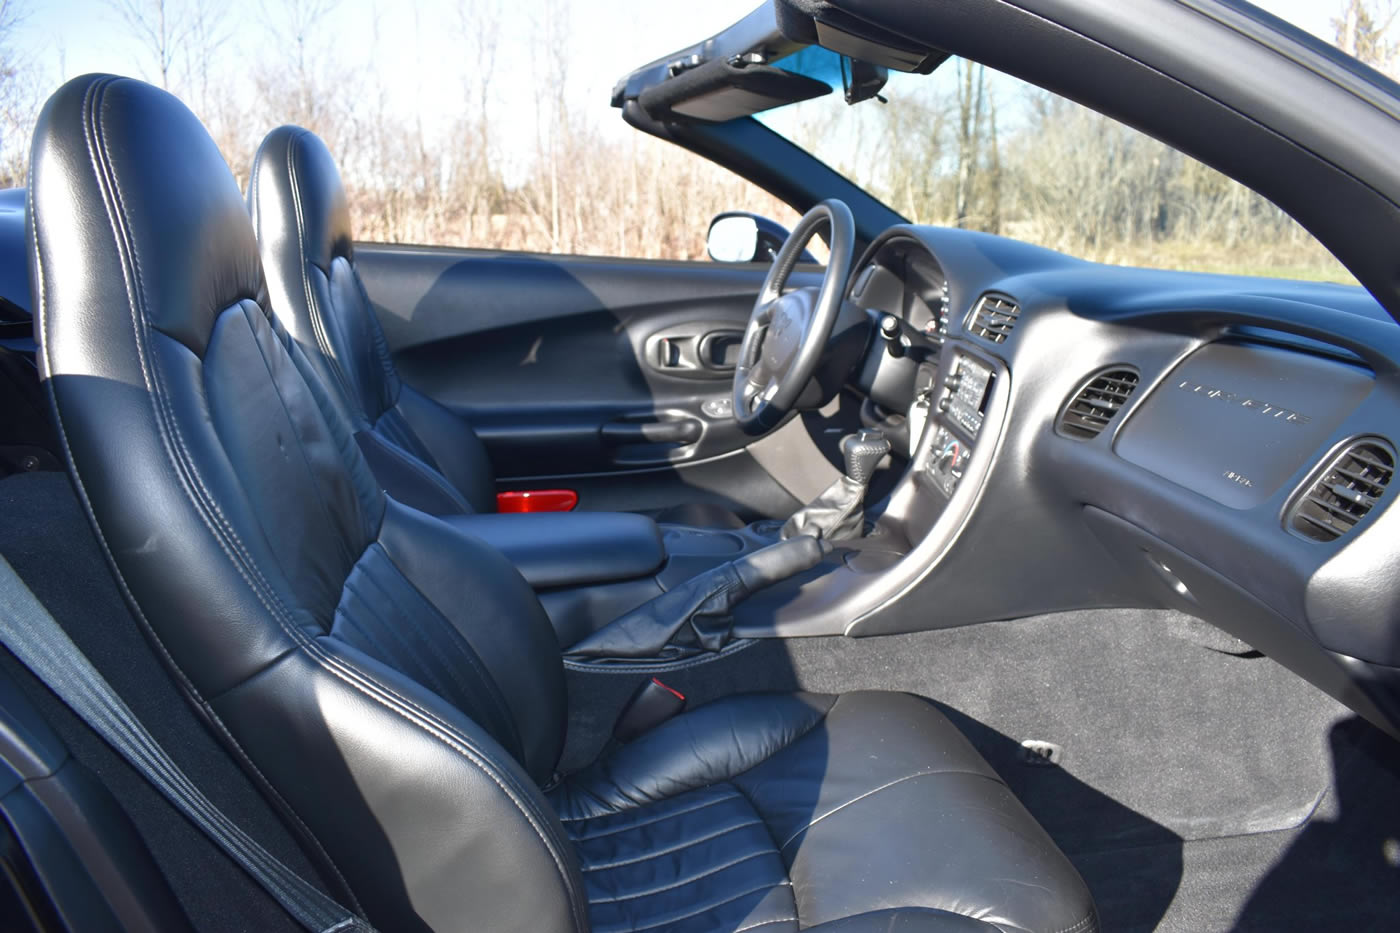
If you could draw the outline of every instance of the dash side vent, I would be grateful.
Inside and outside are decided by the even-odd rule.
[[[1348,532],[1375,507],[1388,487],[1395,472],[1396,454],[1391,446],[1378,439],[1362,439],[1348,444],[1329,464],[1319,478],[1310,485],[1288,511],[1286,523],[1292,532],[1307,539],[1324,542],[1335,540]]]
[[[1061,414],[1058,424],[1062,434],[1079,439],[1090,439],[1098,436],[1118,413],[1139,384],[1139,374],[1133,369],[1120,367],[1104,371],[1094,376],[1076,392]]]
[[[973,335],[997,344],[1004,343],[1013,329],[1020,312],[1019,304],[1009,298],[989,293],[980,297],[968,321],[968,330]]]

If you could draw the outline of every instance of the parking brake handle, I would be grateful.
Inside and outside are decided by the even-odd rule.
[[[565,658],[651,659],[719,650],[730,640],[733,623],[731,609],[750,595],[818,564],[832,546],[806,534],[773,544],[704,572],[623,615],[565,651]]]

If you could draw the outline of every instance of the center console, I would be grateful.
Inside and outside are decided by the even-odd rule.
[[[951,498],[965,474],[985,419],[996,373],[990,365],[956,349],[950,352],[942,381],[938,386],[931,438],[918,461],[917,466],[929,483],[946,498]],[[932,396],[932,391],[923,401],[928,404]]]
[[[776,539],[753,529],[724,530],[660,524],[643,515],[612,512],[557,512],[552,513],[452,515],[443,517],[453,528],[481,539],[504,554],[536,592],[562,644],[565,649],[625,613],[716,566],[762,548]]]
[[[755,592],[732,608],[734,639],[873,633],[924,627],[937,605],[901,600],[901,596],[935,570],[970,518],[1001,436],[1010,394],[1010,375],[1005,364],[965,341],[949,340],[936,355],[919,362],[908,422],[911,447],[908,470],[887,498],[869,504],[862,534],[832,540],[817,562]],[[620,617],[681,588],[716,567],[757,552],[778,540],[782,521],[762,522],[735,530],[656,525],[651,519],[632,514],[583,512],[501,516],[473,515],[449,519],[464,532],[481,537],[505,553],[534,587],[564,649],[574,647]],[[849,462],[842,480],[855,482],[866,470]],[[883,611],[897,603],[899,612]]]

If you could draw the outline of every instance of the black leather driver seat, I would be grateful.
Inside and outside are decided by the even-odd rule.
[[[496,551],[385,495],[370,473],[341,412],[307,373],[304,355],[270,315],[252,226],[219,152],[194,116],[167,93],[130,79],[86,75],[67,84],[47,103],[36,130],[30,182],[31,268],[46,379],[77,488],[125,590],[189,696],[279,806],[345,900],[384,931],[716,931],[1023,930],[1081,933],[1097,928],[1092,900],[1073,868],[975,751],[928,701],[902,694],[739,696],[676,717],[578,774],[555,778],[567,709],[561,662],[550,624],[523,578]]]
[[[467,420],[401,381],[379,324],[355,266],[350,211],[337,165],[319,136],[296,126],[282,126],[269,133],[257,151],[250,178],[248,199],[266,275],[272,307],[338,405],[356,429],[355,436],[372,471],[390,494],[405,504],[438,515],[496,511],[493,470],[484,446]],[[655,514],[659,521],[702,526],[743,527],[743,521],[731,511],[713,503],[687,503]]]

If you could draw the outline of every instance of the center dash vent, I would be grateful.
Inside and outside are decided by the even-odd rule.
[[[1130,368],[1116,368],[1101,372],[1090,379],[1072,398],[1063,411],[1059,420],[1060,431],[1068,436],[1081,439],[1089,439],[1099,435],[1127,401],[1139,383],[1139,374]]]
[[[1376,505],[1388,486],[1394,474],[1396,457],[1389,445],[1377,439],[1365,439],[1351,444],[1336,456],[1319,478],[1297,500],[1287,514],[1287,524],[1293,532],[1308,539],[1325,542],[1335,540],[1348,532]]]
[[[998,344],[1005,342],[1011,332],[1020,313],[1019,305],[1010,298],[993,294],[985,294],[978,300],[968,321],[968,330],[973,335]]]

